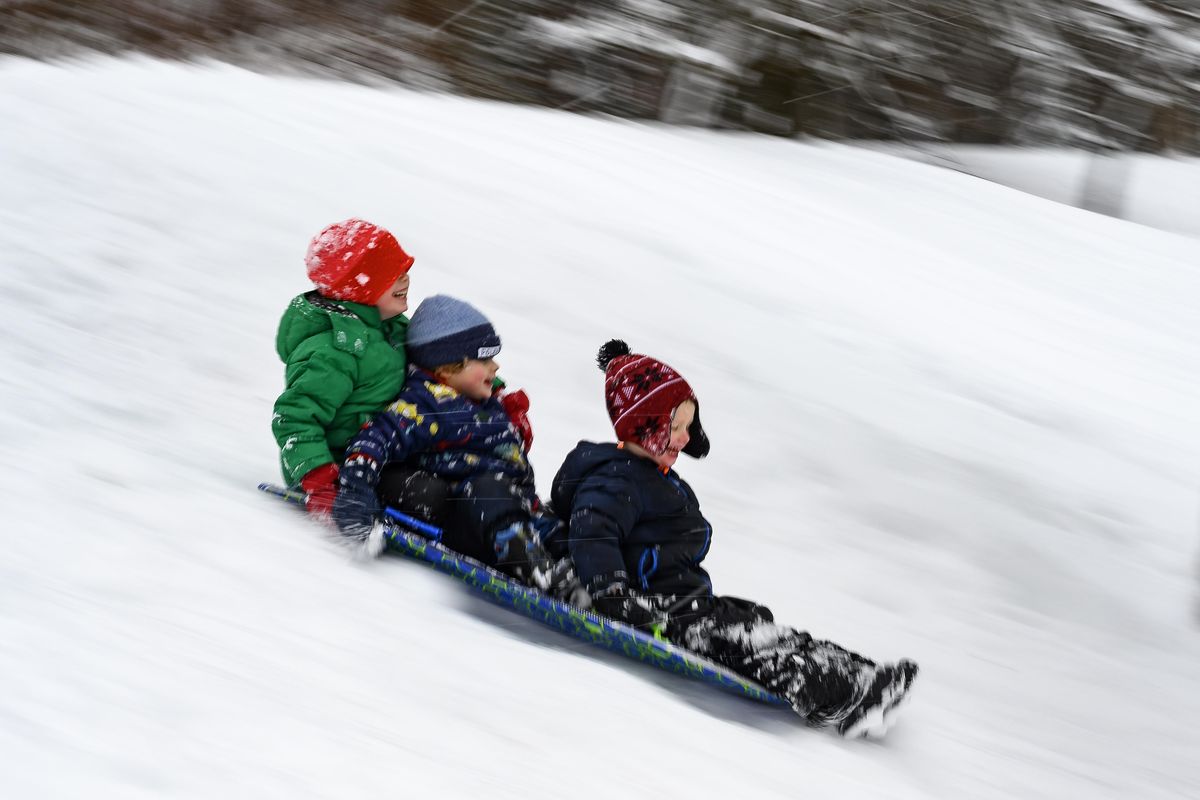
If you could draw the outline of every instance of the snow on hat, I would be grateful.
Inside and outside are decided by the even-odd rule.
[[[697,404],[696,414],[688,431],[690,440],[683,452],[695,458],[704,458],[711,447],[699,420],[698,400],[690,385],[669,365],[645,355],[633,354],[624,341],[613,339],[602,346],[597,357],[597,364],[605,373],[605,395],[607,410],[619,440],[636,443],[654,456],[661,455],[669,446],[672,413],[683,401],[690,400]]]
[[[384,229],[364,220],[352,218],[326,227],[311,242],[305,259],[309,278],[323,295],[329,298],[372,305],[412,266],[414,259],[405,252],[392,234]]]
[[[501,351],[501,341],[490,322],[476,309],[466,302],[444,295],[434,295],[423,300],[412,315],[407,331],[405,347],[409,358],[415,364],[426,369],[432,369],[445,364],[459,363],[465,359],[489,359]]]

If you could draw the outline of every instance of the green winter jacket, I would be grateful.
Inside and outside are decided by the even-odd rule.
[[[409,321],[404,315],[382,321],[377,308],[352,302],[331,300],[314,291],[295,297],[281,318],[275,348],[285,364],[285,389],[275,403],[272,430],[279,446],[282,472],[288,486],[296,486],[306,473],[327,463],[340,463],[345,446],[364,424],[381,412],[399,393],[406,375],[405,335]]]

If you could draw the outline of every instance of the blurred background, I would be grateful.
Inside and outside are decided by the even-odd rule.
[[[67,56],[84,50],[137,51],[172,58],[212,57],[262,69],[316,72],[368,82],[387,81],[487,98],[627,117],[793,136],[914,142],[1069,146],[1124,151],[1200,154],[1200,4],[1192,0],[1045,0],[998,3],[982,0],[893,2],[889,0],[586,0],[359,0],[353,3],[300,0],[188,0],[103,2],[67,0],[11,0],[0,4],[0,52],[37,57]]]
[[[900,3],[889,0],[585,0],[360,0],[351,3],[302,0],[194,0],[140,1],[6,0],[0,3],[0,53],[60,60],[90,51],[142,53],[176,59],[213,58],[261,71],[324,75],[366,83],[391,83],[496,100],[685,125],[820,139],[877,142],[895,152],[974,174],[1072,205],[1200,236],[1200,222],[1178,212],[1178,198],[1159,211],[1132,207],[1138,171],[1162,170],[1162,164],[1134,154],[1200,155],[1200,4],[1194,0],[947,0]],[[1016,162],[980,146],[1071,149],[1076,158]],[[1200,165],[1178,160],[1180,189],[1200,184]]]

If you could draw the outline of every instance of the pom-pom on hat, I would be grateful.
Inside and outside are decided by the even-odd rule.
[[[682,452],[696,458],[703,458],[709,453],[710,445],[701,425],[696,395],[682,376],[667,364],[645,355],[632,353],[624,341],[614,339],[601,346],[596,363],[605,373],[605,397],[607,409],[618,439],[636,443],[654,456],[661,455],[669,446],[672,414],[677,406],[688,399],[697,404],[696,414],[688,431],[690,440]]]
[[[439,366],[461,362],[465,359],[490,359],[501,351],[501,341],[491,324],[483,314],[466,302],[444,295],[434,295],[421,302],[411,317],[407,331],[405,348],[409,359],[418,366],[431,370]]]
[[[320,232],[311,242],[305,259],[309,278],[324,297],[370,305],[375,304],[400,276],[409,270],[414,262],[390,232],[367,221],[353,218],[329,226]]]

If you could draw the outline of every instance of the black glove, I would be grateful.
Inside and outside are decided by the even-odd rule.
[[[667,610],[675,598],[656,595],[645,595],[635,592],[625,582],[615,581],[591,592],[593,608],[600,614],[625,623],[661,638],[670,621]]]

